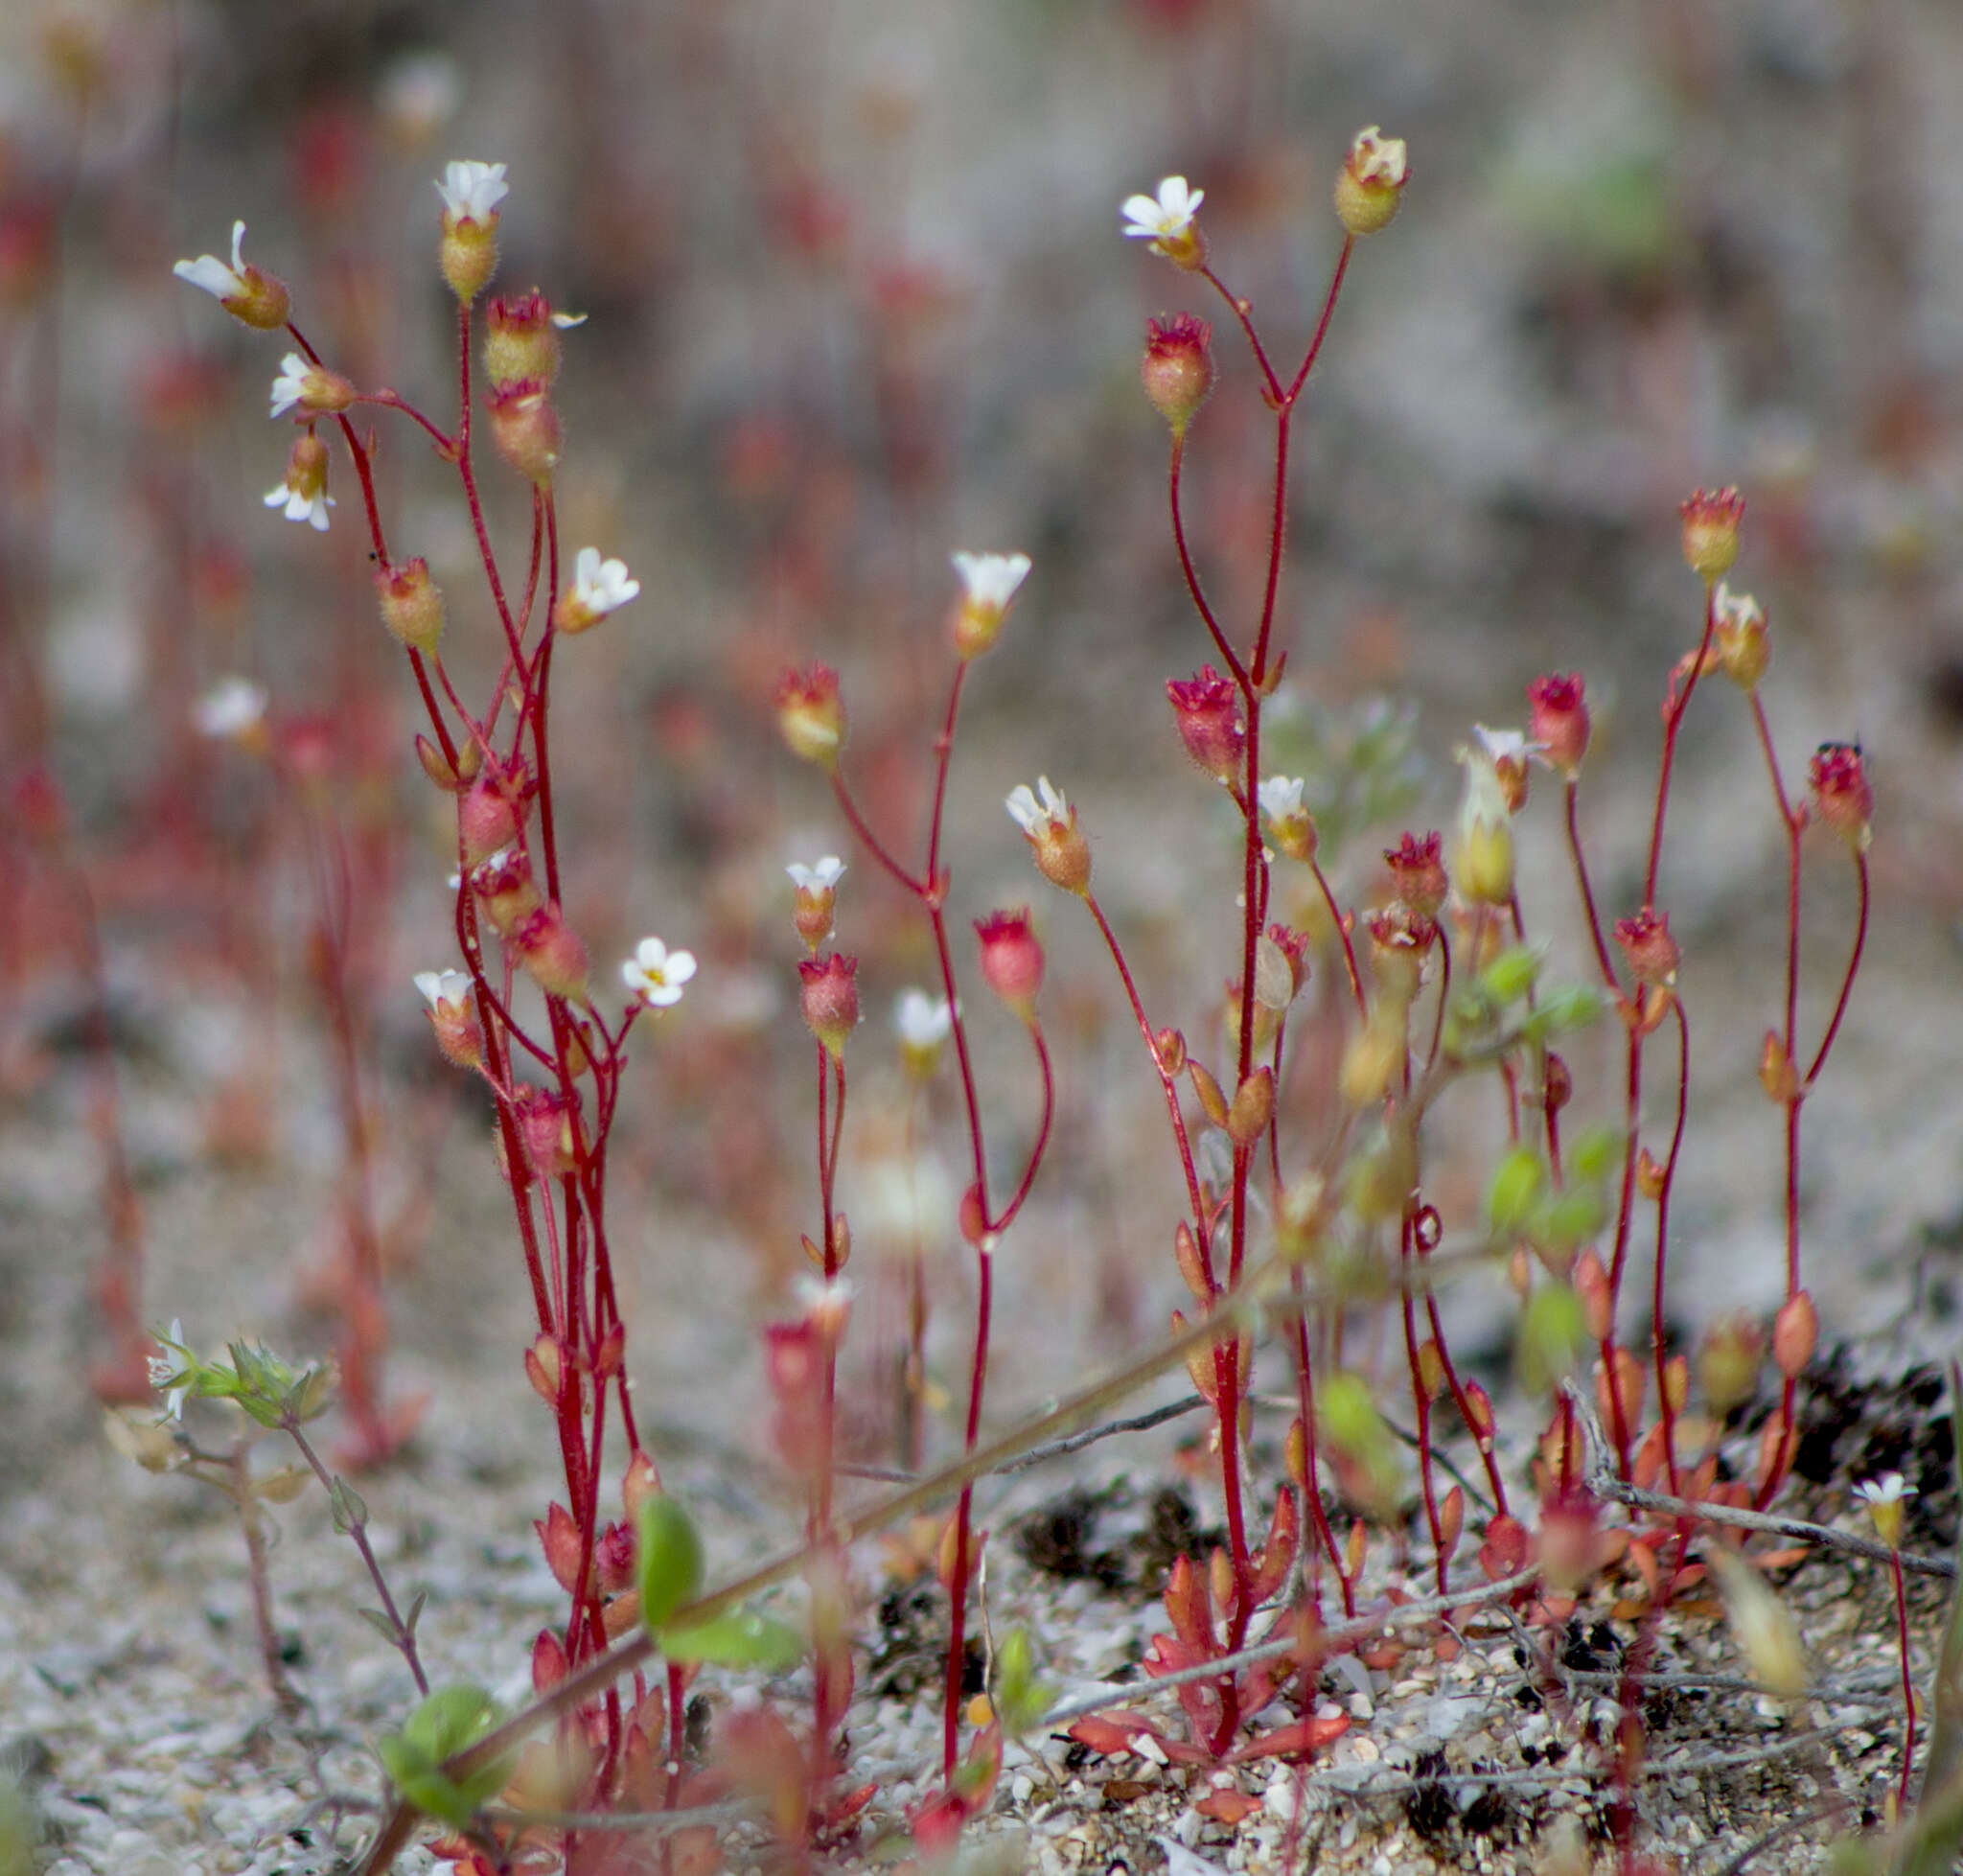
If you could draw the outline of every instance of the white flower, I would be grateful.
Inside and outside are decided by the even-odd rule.
[[[597,547],[586,546],[577,551],[571,601],[595,618],[605,615],[635,598],[641,590],[639,582],[630,577],[626,564],[618,558],[603,559]]]
[[[439,972],[427,971],[417,973],[413,980],[415,986],[425,997],[434,1013],[463,1014],[467,1012],[472,985],[468,974],[451,969]]]
[[[1510,762],[1523,767],[1529,756],[1539,752],[1543,746],[1530,741],[1522,731],[1512,730],[1495,730],[1475,723],[1474,731],[1479,740],[1484,757],[1494,769],[1501,769]]]
[[[284,481],[264,496],[264,505],[269,508],[284,507],[285,517],[290,521],[309,522],[315,531],[326,532],[330,526],[329,509],[336,505],[333,497],[326,495],[324,487],[313,491],[289,481]]]
[[[1046,825],[1052,824],[1069,827],[1070,812],[1065,797],[1050,783],[1046,776],[1039,778],[1040,800],[1027,784],[1019,784],[1005,799],[1005,810],[1028,837],[1038,839]]]
[[[1358,182],[1382,184],[1394,188],[1402,188],[1408,173],[1407,147],[1403,139],[1383,137],[1380,127],[1373,125],[1359,131],[1353,141],[1349,165],[1351,174]]]
[[[187,1371],[188,1354],[183,1345],[183,1330],[181,1319],[173,1319],[168,1335],[155,1338],[166,1353],[149,1357],[148,1378],[151,1387],[166,1394],[164,1419],[180,1420],[183,1401],[192,1392],[191,1380]]]
[[[1274,776],[1260,781],[1258,790],[1259,802],[1262,810],[1272,821],[1282,822],[1304,813],[1304,778]]]
[[[271,389],[270,417],[276,418],[302,403],[308,396],[310,379],[313,368],[298,352],[288,352],[282,360],[280,375],[274,380]]]
[[[1205,192],[1189,189],[1185,176],[1171,175],[1160,181],[1156,197],[1140,194],[1128,197],[1120,207],[1126,223],[1122,232],[1128,238],[1150,239],[1158,251],[1165,251],[1168,243],[1183,241],[1189,234]]]
[[[1898,1505],[1907,1497],[1916,1495],[1914,1488],[1908,1486],[1902,1472],[1890,1471],[1877,1480],[1862,1481],[1853,1488],[1853,1495],[1871,1510],[1878,1506]]]
[[[951,555],[952,563],[962,583],[968,609],[997,616],[1004,613],[1030,570],[1031,563],[1027,554],[974,553],[958,551]]]
[[[1716,589],[1713,600],[1714,613],[1720,630],[1728,629],[1734,633],[1763,627],[1766,620],[1764,610],[1751,594],[1734,594],[1726,583],[1721,581]]]
[[[786,871],[799,892],[820,892],[833,890],[847,867],[838,855],[826,855],[812,868],[795,862],[786,867]]]
[[[904,1047],[912,1051],[927,1052],[937,1049],[952,1031],[952,1007],[946,999],[935,999],[919,988],[909,988],[901,993],[896,1002],[893,1021]]]
[[[195,261],[180,260],[173,265],[173,274],[222,301],[241,296],[246,290],[242,245],[246,224],[242,219],[234,222],[232,237],[232,260],[229,266],[215,256],[206,253]]]
[[[673,1006],[681,1001],[685,984],[696,974],[697,961],[687,950],[671,951],[658,937],[648,937],[639,941],[635,956],[621,963],[622,977],[631,993],[641,1002],[658,1007]]]
[[[267,708],[268,695],[262,686],[242,677],[229,676],[218,682],[194,705],[193,719],[200,734],[216,740],[231,740],[246,733],[261,724]]]
[[[493,215],[498,202],[509,193],[505,163],[488,164],[476,161],[452,161],[448,164],[444,179],[436,183],[450,220],[459,222],[467,220],[482,223]]]
[[[842,1275],[828,1282],[817,1274],[804,1274],[794,1280],[794,1291],[807,1320],[822,1333],[835,1337],[842,1333],[848,1318],[856,1285]]]

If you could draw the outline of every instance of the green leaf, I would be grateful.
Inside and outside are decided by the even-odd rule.
[[[995,1655],[995,1705],[1006,1735],[1014,1737],[1027,1730],[1051,1703],[1051,1691],[1037,1677],[1033,1648],[1027,1631],[1015,1627],[1005,1633]]]
[[[1593,1125],[1578,1131],[1568,1145],[1567,1161],[1570,1171],[1578,1180],[1604,1181],[1619,1166],[1624,1148],[1625,1136],[1619,1129],[1607,1125]]]
[[[1498,1164],[1489,1190],[1487,1208],[1490,1227],[1495,1236],[1508,1237],[1520,1231],[1533,1212],[1544,1188],[1545,1172],[1538,1153],[1522,1146],[1509,1152]]]
[[[337,1474],[332,1481],[329,1490],[331,1512],[335,1532],[343,1535],[366,1523],[368,1515],[364,1500]]]
[[[1602,1230],[1607,1218],[1607,1202],[1605,1193],[1596,1185],[1571,1187],[1539,1209],[1530,1233],[1536,1246],[1559,1254],[1575,1251],[1591,1241]]]
[[[399,1637],[395,1627],[381,1610],[366,1607],[358,1607],[355,1611],[358,1617],[366,1622],[393,1647],[398,1645]]]
[[[1601,992],[1587,985],[1562,985],[1548,991],[1521,1027],[1525,1039],[1536,1042],[1589,1027],[1601,1019],[1608,1005]]]
[[[443,1688],[428,1696],[408,1717],[400,1733],[378,1740],[376,1749],[387,1772],[404,1799],[430,1816],[460,1829],[508,1780],[511,1763],[505,1756],[461,1778],[453,1778],[441,1770],[444,1761],[470,1748],[495,1728],[500,1717],[497,1704],[483,1689],[465,1683]]]
[[[659,1631],[658,1643],[663,1656],[672,1662],[698,1662],[726,1667],[759,1669],[767,1673],[783,1673],[802,1659],[805,1645],[798,1633],[782,1623],[754,1611],[736,1610],[697,1626]]]
[[[1479,984],[1490,999],[1503,1006],[1524,998],[1533,987],[1542,966],[1543,955],[1536,946],[1515,945],[1503,952],[1481,974]]]
[[[673,1612],[699,1594],[705,1568],[702,1542],[692,1519],[676,1499],[664,1494],[643,1500],[636,1516],[636,1564],[641,1618],[650,1631],[658,1632]]]
[[[500,1716],[497,1704],[486,1691],[472,1683],[456,1683],[429,1694],[409,1716],[402,1729],[401,1738],[437,1764],[473,1746],[495,1727]]]
[[[1537,1286],[1528,1302],[1522,1318],[1516,1356],[1522,1385],[1534,1393],[1547,1392],[1574,1370],[1587,1342],[1585,1315],[1579,1294],[1567,1284],[1556,1283]]]

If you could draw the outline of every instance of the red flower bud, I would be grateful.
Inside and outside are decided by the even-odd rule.
[[[1195,764],[1226,785],[1239,778],[1245,744],[1245,726],[1240,714],[1238,691],[1209,663],[1189,681],[1168,681],[1166,689],[1185,749]]]
[[[1668,927],[1667,915],[1659,915],[1647,906],[1634,915],[1617,921],[1613,935],[1623,949],[1633,978],[1640,984],[1665,987],[1673,986],[1680,961],[1680,951]]]
[[[1527,692],[1531,706],[1530,740],[1538,746],[1551,766],[1571,778],[1577,775],[1588,746],[1591,727],[1581,675],[1545,674],[1530,683]]]
[[[1044,966],[1044,953],[1031,929],[1027,908],[1011,912],[997,912],[976,922],[982,976],[990,988],[1027,1021],[1033,1020],[1035,999],[1041,984]]]
[[[834,953],[822,959],[799,960],[801,1012],[808,1028],[834,1059],[842,1054],[846,1039],[861,1019],[856,980],[857,959]]]
[[[1148,319],[1145,349],[1141,363],[1142,382],[1147,398],[1171,426],[1175,436],[1181,436],[1214,385],[1215,371],[1211,349],[1211,324],[1183,312],[1164,319]]]
[[[1414,913],[1432,917],[1443,904],[1449,886],[1442,859],[1442,836],[1435,831],[1427,833],[1420,842],[1408,832],[1403,835],[1397,847],[1383,853],[1400,899]]]
[[[1745,501],[1734,486],[1713,491],[1698,489],[1681,505],[1683,555],[1689,567],[1708,583],[1721,579],[1730,569],[1737,557],[1740,527]]]
[[[493,389],[487,399],[489,420],[494,441],[509,464],[527,480],[542,488],[550,485],[563,447],[562,428],[544,384],[529,378]]]
[[[1872,838],[1873,791],[1865,774],[1862,752],[1859,744],[1823,743],[1810,762],[1809,778],[1813,809],[1819,820],[1844,837],[1856,852],[1864,852]]]

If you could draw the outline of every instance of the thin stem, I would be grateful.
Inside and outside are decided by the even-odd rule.
[[[1185,534],[1180,495],[1184,450],[1184,433],[1175,430],[1172,438],[1168,477],[1168,493],[1171,525],[1178,557],[1189,596],[1232,676],[1243,690],[1247,689],[1247,673],[1226,637],[1203,592]]]
[[[1683,717],[1705,664],[1717,621],[1715,588],[1706,584],[1704,630],[1698,650],[1690,665],[1682,689],[1670,698],[1665,714],[1665,729],[1642,903],[1646,906],[1653,905],[1677,735]]]
[[[1896,1606],[1899,1654],[1905,1718],[1905,1738],[1901,1769],[1896,1795],[1898,1812],[1905,1818],[1908,1801],[1908,1788],[1917,1739],[1917,1714],[1908,1629],[1905,1579],[1900,1553],[1891,1545],[1890,1567]]]
[[[842,772],[835,768],[831,773],[833,790],[842,811],[861,843],[872,856],[903,889],[923,901],[928,897],[928,888],[907,871],[905,868],[891,856],[861,816],[847,790]]]
[[[969,1579],[973,1486],[971,1480],[961,1487],[956,1517],[954,1565],[951,1575],[950,1634],[943,1702],[943,1779],[951,1785],[958,1761],[960,1704],[964,1678],[966,1597]],[[976,1450],[986,1373],[993,1285],[992,1253],[977,1246],[979,1286],[969,1396],[963,1452],[971,1457]]]
[[[1605,946],[1584,853],[1579,833],[1578,821],[1579,781],[1571,776],[1566,781],[1564,793],[1567,841],[1586,915],[1589,938],[1605,986],[1613,995],[1619,991],[1618,980]]]
[[[1362,987],[1351,931],[1318,861],[1312,858],[1309,863],[1310,869],[1323,897],[1343,953],[1348,979],[1360,1014],[1368,1017],[1368,1002]]]
[[[1845,1013],[1861,959],[1868,928],[1870,904],[1869,872],[1865,854],[1858,849],[1854,853],[1858,886],[1858,923],[1851,953],[1831,1018],[1814,1056],[1801,1083],[1802,1093],[1810,1090],[1821,1073]]]
[[[1688,1112],[1690,1040],[1687,1018],[1680,999],[1672,998],[1680,1040],[1676,1115],[1657,1199],[1657,1230],[1652,1299],[1652,1343],[1668,1479],[1673,1494],[1680,1491],[1675,1446],[1675,1413],[1667,1382],[1668,1363],[1664,1325],[1670,1205],[1674,1173],[1685,1132]]]

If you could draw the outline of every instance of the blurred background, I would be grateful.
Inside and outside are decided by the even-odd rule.
[[[1336,254],[1333,171],[1361,125],[1408,139],[1414,174],[1397,223],[1360,247],[1299,423],[1281,628],[1291,656],[1282,753],[1316,780],[1340,896],[1369,902],[1380,846],[1449,821],[1469,725],[1524,722],[1523,685],[1544,669],[1583,671],[1599,726],[1582,809],[1606,914],[1633,909],[1666,677],[1701,624],[1675,506],[1697,484],[1739,483],[1749,502],[1738,573],[1773,620],[1767,705],[1790,785],[1822,739],[1861,739],[1880,794],[1870,956],[1828,1080],[1807,1109],[1807,1265],[1829,1332],[1875,1330],[1913,1305],[1944,1334],[1962,1236],[1956,923],[1963,901],[1963,13],[1944,0],[1488,1],[1273,0],[665,0],[16,4],[0,14],[0,758],[9,887],[0,908],[0,1483],[28,1494],[95,1434],[85,1369],[104,1359],[99,1296],[119,1270],[140,1318],[316,1348],[346,1216],[350,1123],[329,1016],[345,1011],[390,1283],[393,1398],[427,1397],[430,1441],[494,1479],[543,1457],[546,1426],[518,1380],[527,1304],[480,1105],[433,1054],[409,976],[449,962],[450,811],[413,763],[414,694],[375,613],[352,478],[324,536],[266,510],[289,437],[264,413],[284,344],[238,326],[170,270],[247,224],[245,257],[290,283],[296,319],[334,367],[454,421],[454,314],[434,266],[440,171],[452,156],[509,164],[497,291],[536,287],[588,322],[566,336],[563,538],[626,559],[641,597],[562,654],[554,678],[566,898],[599,979],[649,930],[703,960],[684,1007],[638,1038],[612,1189],[636,1364],[661,1437],[742,1443],[760,1422],[754,1323],[782,1309],[816,1207],[785,862],[845,855],[838,943],[864,961],[845,1203],[865,1278],[857,1388],[869,1449],[887,1437],[901,1258],[931,1255],[937,1371],[958,1376],[970,1274],[944,1208],[961,1159],[949,1086],[916,1109],[894,1067],[887,1010],[929,967],[923,928],[852,848],[818,776],[782,753],[769,703],[783,668],[820,656],[843,673],[854,782],[892,843],[912,851],[948,670],[949,549],[1026,549],[1036,565],[999,647],[976,672],[954,764],[950,853],[960,917],[1033,899],[1051,956],[1060,1127],[1034,1212],[1003,1258],[1005,1412],[1156,1332],[1182,1292],[1166,1249],[1176,1188],[1157,1089],[1092,933],[1032,872],[1001,798],[1043,772],[1077,804],[1151,1013],[1211,1050],[1236,922],[1233,832],[1216,791],[1180,758],[1163,689],[1204,659],[1165,527],[1166,436],[1135,376],[1147,314],[1221,310],[1119,231],[1119,200],[1174,172],[1202,187],[1212,257],[1280,359],[1299,358]],[[1683,946],[1698,1099],[1676,1215],[1683,1325],[1780,1293],[1779,1126],[1754,1074],[1781,992],[1785,845],[1742,700],[1715,683],[1687,723],[1661,895]],[[1244,353],[1215,320],[1223,382],[1191,432],[1188,519],[1212,591],[1241,633],[1258,603],[1271,429]],[[395,552],[425,554],[451,598],[448,657],[468,698],[491,683],[494,631],[454,481],[409,425],[378,413],[382,510]],[[1817,1036],[1853,929],[1845,855],[1809,842],[1803,1031]],[[1543,781],[1522,836],[1528,920],[1582,973],[1555,791]],[[263,683],[306,789],[196,730],[196,700],[233,673]],[[1017,1032],[976,998],[996,1161],[1019,1167],[1036,1099]],[[1436,1174],[1448,1224],[1473,1216],[1495,1119],[1468,1102]],[[344,956],[323,966],[316,885],[324,826],[346,860]],[[507,563],[524,553],[524,489],[487,456],[487,498]],[[1504,1362],[1506,1309],[1465,1299],[1468,1359]],[[1585,1045],[1574,1067],[1590,1102],[1611,1064]]]

